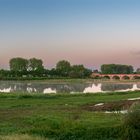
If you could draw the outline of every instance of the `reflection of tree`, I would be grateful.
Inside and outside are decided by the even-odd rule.
[[[139,84],[138,82],[137,87],[140,88],[140,83]]]
[[[107,83],[103,83],[101,87],[102,90],[105,91],[110,91],[121,90],[132,89],[133,88],[133,84],[119,84]]]
[[[31,91],[29,92],[34,92],[43,93],[44,89],[49,88],[53,89],[51,90],[56,90],[58,94],[59,93],[63,93],[78,92],[83,92],[84,89],[88,86],[89,86],[89,84],[83,83],[65,83],[61,84],[55,83],[50,84],[46,83],[32,82],[33,83],[22,82],[18,82],[8,81],[10,82],[6,81],[2,81],[0,84],[0,89],[3,90],[3,89],[11,87],[13,93],[14,92],[28,92],[29,89]]]
[[[41,83],[33,83],[28,87],[33,88],[34,88],[38,91],[36,92],[41,92],[42,93],[44,89],[49,88],[53,89],[51,90],[56,90],[58,94],[59,93],[63,93],[78,92],[83,92],[83,91],[88,84],[80,83],[82,84],[78,83],[73,83],[75,84],[67,83],[59,84],[55,83],[49,84],[43,83],[39,84]]]
[[[55,87],[58,93],[64,93],[77,92],[83,92],[83,91],[87,85],[88,84],[81,83],[83,84],[77,83],[73,83],[75,84],[66,84],[60,85],[56,85],[56,87]]]
[[[0,88],[1,90],[11,88],[11,91],[14,92],[28,92],[30,89],[30,93],[31,92],[43,93],[44,89],[49,88],[53,89],[51,90],[56,90],[57,93],[63,93],[78,92],[82,92],[88,87],[92,87],[92,84],[90,83],[59,83],[53,83],[49,84],[44,82],[30,82],[32,83],[24,82],[7,81],[0,81]],[[133,88],[133,84],[127,84],[111,83],[103,83],[101,87],[101,90],[104,91],[109,91],[122,90],[131,89]],[[140,88],[140,84],[137,84],[138,88]],[[98,85],[98,83],[96,84],[95,82],[95,85]]]
[[[16,84],[12,84],[12,88],[14,92],[26,92],[27,88],[27,83],[21,84],[23,83],[14,83]]]
[[[7,83],[9,82],[0,82],[0,88],[1,90],[5,89],[10,88],[10,84]]]

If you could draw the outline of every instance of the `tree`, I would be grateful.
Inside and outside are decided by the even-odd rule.
[[[10,70],[6,70],[2,69],[0,71],[0,79],[6,78],[11,76],[11,74]]]
[[[32,58],[28,60],[29,64],[28,66],[28,70],[29,72],[28,73],[32,76],[36,76],[34,77],[38,76],[36,77],[41,77],[45,75],[45,70],[43,65],[43,61],[40,59],[34,58]]]
[[[56,70],[59,72],[60,76],[64,76],[64,77],[68,76],[71,69],[71,65],[70,62],[69,62],[65,60],[63,60],[59,61],[56,65]]]
[[[137,68],[136,73],[139,74],[140,74],[140,68]]]
[[[101,67],[101,72],[104,74],[129,74],[133,73],[133,67],[131,65],[127,65],[115,64],[103,64]]]
[[[47,76],[50,77],[55,78],[60,76],[60,75],[59,71],[54,68],[50,69],[52,70],[46,70]]]
[[[11,71],[20,72],[27,71],[28,67],[28,60],[23,58],[18,57],[16,58],[12,58],[9,63],[10,65],[10,69]]]
[[[43,70],[44,69],[43,65],[43,61],[40,59],[32,58],[30,59],[29,60],[29,70],[32,71]]]
[[[89,77],[91,75],[92,71],[88,69],[87,69],[82,65],[73,65],[71,68],[71,70],[69,74],[70,77],[73,78],[80,78]]]

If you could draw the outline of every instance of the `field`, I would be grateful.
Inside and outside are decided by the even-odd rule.
[[[111,105],[119,101],[123,101],[131,98],[136,98],[140,97],[140,91],[136,91],[134,92],[130,92],[98,94],[58,94],[45,94],[47,95],[39,94],[18,94],[12,93],[8,94],[2,93],[0,95],[0,140],[61,140],[117,140],[121,139],[123,133],[122,124],[124,118],[124,114],[119,113],[105,113],[105,111],[98,110],[94,111],[88,107],[94,106],[100,103],[111,103]],[[114,111],[122,110],[125,109],[121,106],[118,108],[114,108],[113,112]]]

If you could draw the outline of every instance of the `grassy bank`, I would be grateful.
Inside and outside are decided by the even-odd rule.
[[[26,134],[27,135],[14,135],[4,136],[0,136],[0,140],[48,140],[48,139],[40,137],[35,136],[37,137],[34,136],[30,136]]]
[[[104,103],[123,100],[127,100],[129,98],[135,98],[140,97],[140,92],[135,92],[119,93],[97,94],[71,94],[73,95],[67,94],[46,95],[40,94],[17,94],[13,93],[9,94],[0,94],[0,132],[1,138],[5,137],[10,135],[18,137],[27,135],[32,139],[31,137],[35,137],[38,139],[44,139],[42,138],[61,140],[92,140],[93,138],[99,140],[116,140],[120,138],[122,132],[121,127],[123,115],[118,113],[119,114],[112,114],[114,113],[107,114],[103,112],[97,112],[89,111],[83,108],[83,106],[90,104]]]
[[[35,82],[47,82],[45,83],[49,82],[50,84],[50,82],[54,83],[55,82],[59,82],[63,83],[64,81],[64,83],[69,82],[73,82],[71,83],[76,82],[97,82],[97,83],[101,82],[105,83],[103,82],[112,82],[110,83],[114,82],[117,83],[117,82],[121,83],[119,82],[123,83],[127,83],[140,82],[140,79],[134,79],[130,80],[130,79],[121,80],[113,79],[114,80],[106,79],[101,79],[85,78],[54,78],[38,77],[30,77],[32,78],[28,77],[24,77],[26,78],[20,77],[12,77],[14,78],[9,77],[11,78],[6,78],[0,79],[2,81],[26,81],[30,82],[28,81]]]

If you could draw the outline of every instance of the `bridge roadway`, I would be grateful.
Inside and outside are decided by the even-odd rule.
[[[92,73],[91,77],[94,78],[102,78],[115,79],[121,79],[119,80],[128,79],[132,80],[135,79],[140,78],[140,74],[102,74],[96,73]]]

